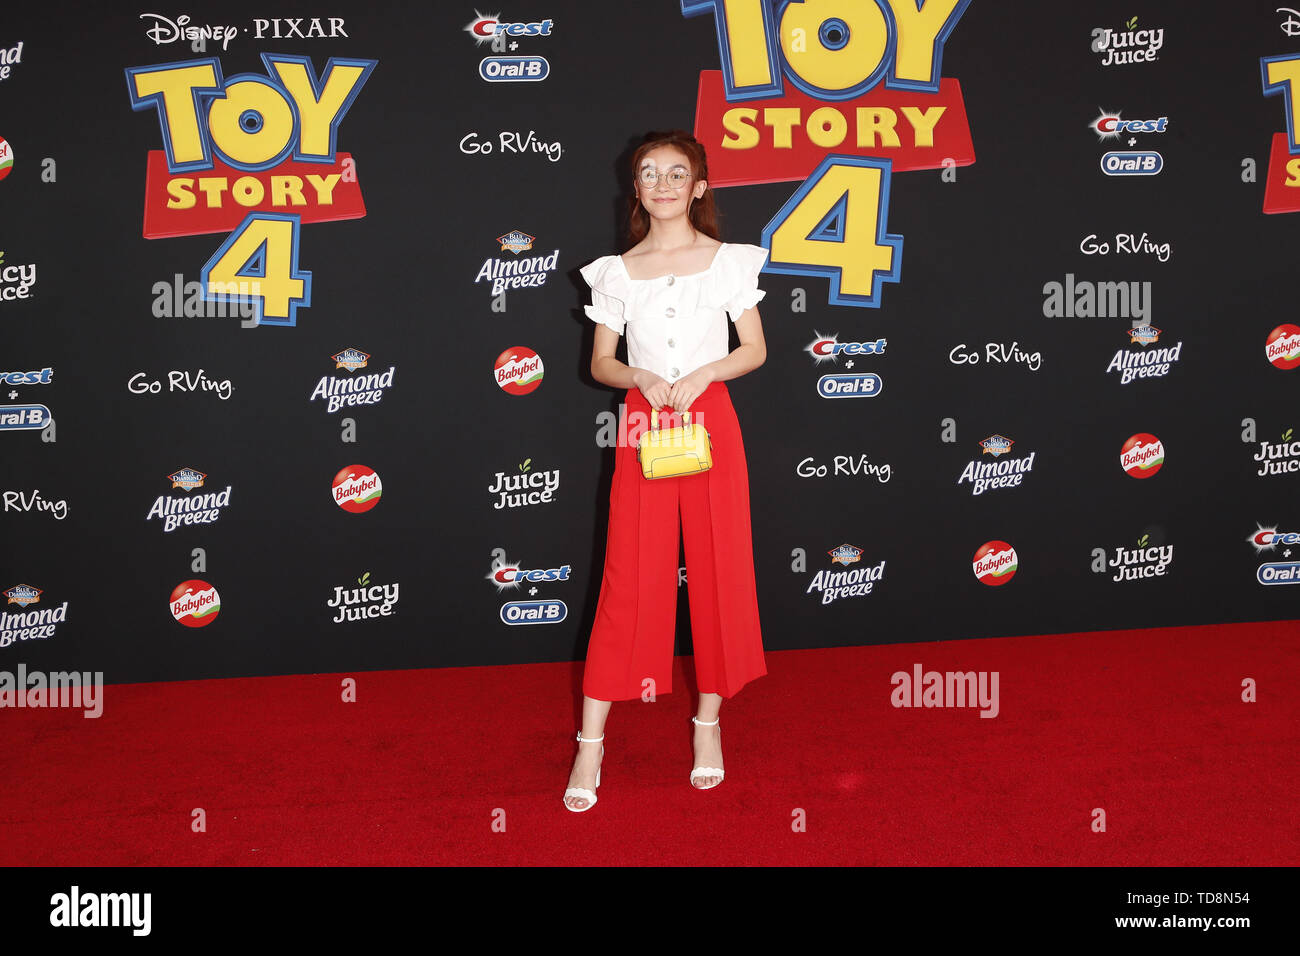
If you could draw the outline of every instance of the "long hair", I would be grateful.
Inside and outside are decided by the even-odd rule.
[[[650,218],[640,201],[637,192],[637,175],[641,161],[647,153],[662,146],[670,146],[683,152],[690,160],[693,175],[696,181],[708,179],[707,158],[704,147],[689,133],[681,129],[649,132],[632,156],[631,167],[633,191],[628,204],[628,237],[630,246],[639,243],[649,232]],[[712,187],[706,187],[703,196],[692,201],[689,210],[689,220],[694,228],[716,240],[721,241],[717,210]]]

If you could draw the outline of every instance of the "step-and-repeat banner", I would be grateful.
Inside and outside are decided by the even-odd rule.
[[[0,670],[103,671],[107,682],[565,660],[583,656],[601,580],[614,447],[638,436],[620,425],[620,395],[589,378],[593,331],[579,266],[623,248],[630,154],[647,130],[686,128],[707,147],[726,240],[770,249],[762,280],[767,363],[729,385],[745,433],[763,633],[770,649],[1300,618],[1300,270],[1300,11],[1267,2],[1046,4],[1024,0],[661,0],[632,4],[521,0],[485,11],[452,3],[169,3],[165,6],[24,4],[0,18],[0,534]],[[686,567],[679,571],[677,647],[689,650]]]

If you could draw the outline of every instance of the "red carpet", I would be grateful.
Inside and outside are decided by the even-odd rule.
[[[6,784],[0,791],[0,865],[583,864],[1296,865],[1300,817],[1299,622],[1275,623],[768,653],[769,675],[751,684],[721,711],[727,780],[715,791],[690,788],[690,659],[677,660],[676,692],[653,703],[616,703],[609,720],[600,802],[586,814],[569,813],[560,803],[575,748],[581,663],[356,674],[358,703],[340,702],[342,674],[110,686],[98,721],[67,710],[4,710]],[[999,671],[1000,714],[981,719],[976,708],[893,708],[890,675],[919,663],[926,671]],[[1243,678],[1255,679],[1259,702],[1241,702]],[[195,807],[206,812],[206,833],[190,832]],[[1105,810],[1106,832],[1092,832],[1093,808]],[[798,809],[806,814],[806,833],[791,830]]]

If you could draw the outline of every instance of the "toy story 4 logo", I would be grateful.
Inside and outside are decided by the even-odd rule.
[[[297,309],[311,305],[312,275],[298,266],[300,224],[362,218],[366,213],[352,155],[335,151],[339,126],[377,63],[376,59],[330,58],[320,78],[307,56],[262,53],[266,76],[246,72],[224,78],[218,58],[204,58],[125,69],[132,109],[157,112],[165,149],[148,152],[143,236],[150,239],[227,232],[231,234],[201,268],[200,279],[204,300],[251,304],[257,324],[295,326]]]
[[[830,304],[879,308],[882,283],[900,280],[903,238],[886,231],[891,172],[971,165],[975,159],[960,83],[940,76],[943,46],[971,0],[738,0],[681,0],[683,16],[714,15],[722,70],[700,72],[694,135],[710,151],[710,184],[725,186],[804,180],[764,229],[761,237],[770,254],[764,272],[828,278]]]

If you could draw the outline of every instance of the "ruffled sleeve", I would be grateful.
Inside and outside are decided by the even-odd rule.
[[[719,305],[724,308],[733,322],[764,298],[766,293],[758,288],[758,276],[768,257],[768,250],[758,246],[742,244],[728,244],[718,253],[721,257],[714,278],[718,285]]]
[[[586,315],[594,321],[605,325],[621,335],[626,325],[625,307],[628,290],[625,271],[616,256],[604,256],[583,267],[579,271],[592,290],[592,304],[584,307]]]

